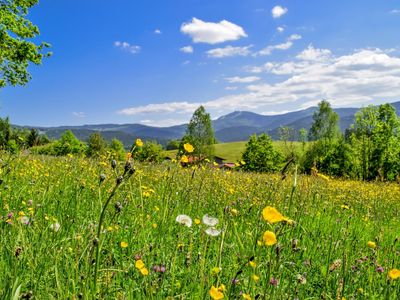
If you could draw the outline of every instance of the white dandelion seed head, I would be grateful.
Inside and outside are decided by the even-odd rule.
[[[207,214],[203,216],[202,220],[205,225],[210,226],[212,227],[217,225],[219,222],[219,220],[217,218],[209,216],[208,214]]]
[[[217,236],[221,234],[221,230],[219,230],[213,227],[210,227],[205,230],[206,234],[210,235],[208,236],[213,236],[213,237]]]
[[[176,222],[177,222],[188,227],[191,227],[192,225],[192,219],[188,216],[183,214],[176,216]]]

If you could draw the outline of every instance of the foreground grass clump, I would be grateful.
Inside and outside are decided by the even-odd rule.
[[[296,299],[312,298],[333,299],[398,299],[400,295],[400,242],[400,188],[398,184],[372,183],[328,179],[324,177],[299,176],[295,188],[291,176],[282,181],[279,175],[256,174],[224,171],[210,168],[182,168],[176,164],[146,165],[135,165],[136,173],[119,186],[105,214],[100,240],[96,240],[99,217],[105,202],[115,186],[118,176],[124,172],[124,162],[113,168],[110,160],[106,158],[96,161],[71,157],[55,158],[28,156],[9,157],[3,155],[1,166],[0,211],[0,298],[21,297],[39,299],[87,299],[95,297],[113,299],[200,299],[204,298],[223,299]],[[96,248],[99,247],[97,281],[94,285]]]

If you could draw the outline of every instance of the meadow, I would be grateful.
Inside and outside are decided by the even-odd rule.
[[[130,158],[125,162],[116,162],[105,156],[99,159],[88,159],[71,156],[61,157],[34,156],[27,154],[9,155],[3,153],[1,162],[0,209],[0,299],[290,299],[400,299],[400,185],[395,183],[350,181],[330,178],[322,174],[311,176],[291,173],[284,179],[278,174],[261,174],[219,170],[206,165],[182,168],[179,163],[139,164]]]

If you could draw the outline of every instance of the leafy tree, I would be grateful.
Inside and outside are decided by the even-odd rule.
[[[27,145],[29,148],[31,147],[40,145],[40,136],[37,129],[33,128],[30,131],[28,136],[27,137]]]
[[[399,119],[396,114],[394,107],[389,104],[385,104],[378,107],[374,106],[369,106],[362,109],[355,114],[355,122],[352,126],[351,137],[352,146],[359,159],[355,166],[358,166],[360,177],[365,180],[371,180],[377,178],[393,180],[400,172],[399,164],[400,156],[400,126]]]
[[[54,154],[57,155],[75,154],[82,153],[85,149],[85,148],[82,142],[78,140],[72,132],[73,131],[67,130],[62,135],[60,139],[54,145]]]
[[[11,138],[12,132],[12,131],[9,119],[7,116],[5,119],[0,118],[0,149],[5,149],[7,146]]]
[[[305,146],[307,141],[307,136],[308,134],[306,129],[305,128],[301,128],[299,131],[299,137],[298,141],[302,143],[302,147],[303,151],[305,150]]]
[[[87,156],[92,157],[96,157],[105,152],[105,150],[107,146],[107,144],[100,132],[95,132],[90,135],[88,140],[86,152]]]
[[[49,46],[47,43],[36,44],[32,41],[39,35],[39,29],[26,18],[29,9],[36,4],[39,0],[0,0],[0,88],[9,85],[23,85],[27,83],[31,77],[27,70],[30,63],[40,65],[43,57],[50,55],[50,53],[44,54],[43,49]]]
[[[146,141],[142,147],[139,150],[136,157],[139,161],[155,162],[159,162],[163,160],[162,153],[163,149],[161,145],[155,141]]]
[[[180,141],[178,140],[170,140],[166,145],[166,150],[174,150],[179,149],[180,145]]]
[[[194,113],[188,125],[187,131],[185,135],[182,140],[179,148],[181,153],[183,153],[183,146],[185,143],[189,143],[194,146],[194,150],[193,155],[199,158],[199,159],[210,158],[214,155],[214,145],[216,141],[214,133],[212,126],[210,115],[206,112],[204,107],[200,106]]]
[[[309,140],[313,141],[320,140],[324,140],[329,142],[336,138],[338,138],[340,134],[339,125],[338,127],[339,118],[338,114],[332,110],[329,102],[323,99],[318,105],[318,109],[313,115],[313,122],[309,132]]]
[[[279,170],[281,166],[282,160],[282,155],[277,151],[273,147],[272,140],[267,134],[263,133],[260,136],[252,135],[246,145],[245,151],[242,155],[242,159],[245,163],[243,167],[244,169],[249,171],[268,172]]]
[[[115,138],[111,140],[110,146],[111,154],[114,159],[121,160],[125,159],[125,150],[122,142],[119,140]]]

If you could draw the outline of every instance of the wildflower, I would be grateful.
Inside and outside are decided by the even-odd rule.
[[[140,269],[140,271],[143,276],[147,276],[149,273],[148,269],[145,267],[144,267]]]
[[[219,221],[217,218],[213,217],[211,217],[207,214],[203,216],[202,220],[205,225],[212,227],[217,225]]]
[[[277,243],[277,241],[275,233],[271,231],[265,231],[263,235],[263,240],[266,246],[271,246]]]
[[[347,205],[344,204],[340,206],[342,209],[348,210],[351,208]]]
[[[128,243],[123,241],[120,243],[121,248],[127,248],[128,247]]]
[[[127,153],[126,157],[128,161],[132,156],[132,153],[128,152],[130,153]]]
[[[189,216],[182,214],[183,215],[178,215],[176,218],[176,222],[177,222],[188,227],[191,227],[192,225],[192,220]]]
[[[185,143],[184,146],[185,151],[189,153],[192,153],[194,151],[194,147],[189,143]]]
[[[182,156],[180,161],[183,163],[188,163],[189,161],[188,157],[185,155]]]
[[[375,249],[376,247],[376,243],[371,241],[368,241],[367,244],[368,247],[372,249]]]
[[[144,262],[140,259],[138,260],[136,260],[135,265],[136,268],[140,270],[141,269],[145,267],[145,266]]]
[[[377,272],[379,273],[383,273],[384,272],[384,268],[382,266],[378,266],[376,269]]]
[[[194,221],[196,225],[199,225],[201,222],[201,220],[197,218],[194,220]]]
[[[298,274],[297,273],[296,278],[298,283],[300,284],[304,284],[306,283],[306,279],[305,276]]]
[[[400,278],[400,270],[398,269],[391,269],[388,273],[389,278],[393,280]]]
[[[58,232],[60,228],[60,224],[57,222],[55,223],[54,223],[50,225],[50,229],[51,229],[56,232]]]
[[[231,209],[232,216],[233,214],[234,216],[238,215],[238,210],[233,208],[234,209]]]
[[[210,227],[205,230],[206,234],[210,235],[208,236],[212,236],[214,237],[220,235],[221,231],[222,230],[219,230],[213,227]]]
[[[152,226],[155,230],[156,229],[158,225],[155,223],[153,223]]]
[[[25,225],[29,225],[30,221],[30,219],[26,216],[22,216],[19,220],[21,224]]]
[[[252,279],[256,282],[258,282],[260,278],[260,277],[255,274],[253,274]]]
[[[216,276],[219,272],[220,274],[221,268],[217,267],[216,267],[215,267],[211,269],[211,275]]]
[[[250,261],[249,264],[252,268],[256,268],[257,264],[253,261]]]
[[[234,279],[233,278],[231,282],[232,284],[233,285],[238,285],[239,283],[239,279],[235,278]]]
[[[275,287],[277,287],[279,283],[279,280],[273,277],[272,277],[269,282],[269,283]]]
[[[245,293],[242,294],[243,299],[247,300],[251,300],[252,299],[250,295]]]
[[[135,145],[138,147],[142,147],[143,145],[143,141],[139,138],[137,138],[135,142]]]
[[[262,213],[264,220],[265,220],[272,224],[275,223],[287,220],[287,218],[282,215],[278,210],[273,207],[268,206],[263,209]]]
[[[210,295],[212,299],[217,300],[223,299],[224,297],[224,296],[223,292],[220,290],[221,289],[214,286],[212,286],[209,292]]]

